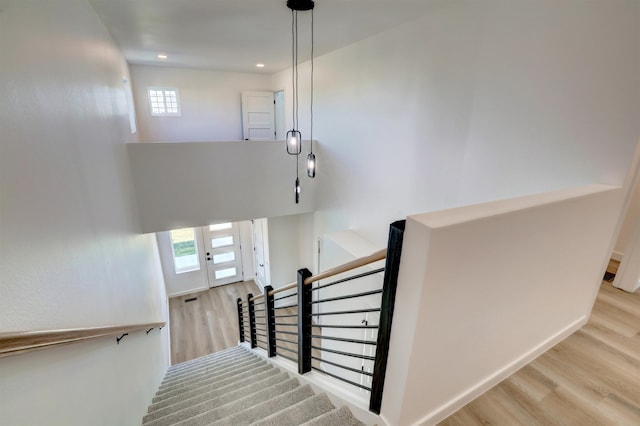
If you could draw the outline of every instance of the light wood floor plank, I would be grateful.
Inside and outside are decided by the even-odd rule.
[[[255,295],[262,293],[254,281],[247,281],[213,288],[205,291],[171,298],[169,302],[170,315],[172,364],[183,362],[238,345],[239,336],[236,302],[238,296],[244,300],[249,292]],[[186,299],[198,298],[194,301],[186,302]]]
[[[588,324],[495,387],[455,413],[440,424],[445,425],[619,425],[640,425],[640,290],[631,294],[615,288],[603,281],[592,315]]]

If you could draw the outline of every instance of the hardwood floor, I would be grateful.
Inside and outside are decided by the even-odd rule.
[[[588,324],[498,385],[455,413],[440,424],[446,425],[640,425],[640,290],[632,294],[617,289],[603,281],[592,315]]]
[[[238,296],[244,300],[249,292],[255,295],[262,293],[254,281],[246,281],[227,285],[192,294],[171,298],[169,302],[171,333],[171,339],[172,365],[238,345],[239,336],[236,303]],[[185,301],[195,297],[196,301]]]

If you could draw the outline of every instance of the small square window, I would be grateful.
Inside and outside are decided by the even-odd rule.
[[[148,87],[148,93],[149,103],[152,116],[181,116],[178,89],[176,88],[168,88]]]

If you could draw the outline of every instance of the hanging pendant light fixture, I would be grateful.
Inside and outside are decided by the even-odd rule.
[[[311,55],[310,86],[310,152],[307,157],[307,176],[314,179],[316,172],[316,158],[313,152],[313,105],[314,83],[314,30],[313,7],[311,10]]]
[[[299,129],[298,111],[299,109],[298,76],[298,11],[306,11],[311,10],[311,127],[311,139],[313,138],[313,11],[315,4],[313,0],[287,0],[287,6],[292,12],[291,28],[292,38],[292,129],[287,131],[286,136],[286,149],[288,154],[296,156],[295,201],[298,205],[301,191],[298,170],[299,157],[302,151],[302,135]],[[315,177],[315,157],[311,140],[311,153],[307,157],[307,176],[311,177]]]

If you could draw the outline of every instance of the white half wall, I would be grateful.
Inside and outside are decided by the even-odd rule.
[[[411,216],[407,219],[392,329],[388,364],[381,414],[389,425],[436,424],[573,332],[587,321],[600,284],[601,271],[608,258],[611,240],[625,192],[622,188],[602,185],[582,187]]]
[[[132,65],[131,74],[140,138],[144,142],[222,141],[242,140],[241,91],[271,91],[271,76],[262,74],[223,72],[210,70]],[[152,116],[149,107],[147,87],[178,87],[181,107],[181,117],[166,117]]]
[[[139,208],[142,232],[155,232],[227,221],[237,221],[304,213],[313,211],[316,181],[300,176],[302,188],[299,205],[294,202],[295,158],[286,154],[284,141],[236,141],[229,142],[163,143],[136,143],[128,145],[135,190]]]
[[[155,237],[138,234],[137,214],[125,142],[132,141],[124,80],[129,78],[126,61],[86,0],[52,0],[48,1],[0,1],[0,214],[0,332],[10,332],[123,325],[168,321],[166,296]],[[168,328],[148,334],[133,333],[116,346],[115,337],[0,359],[0,423],[13,425],[138,424],[170,362]]]

